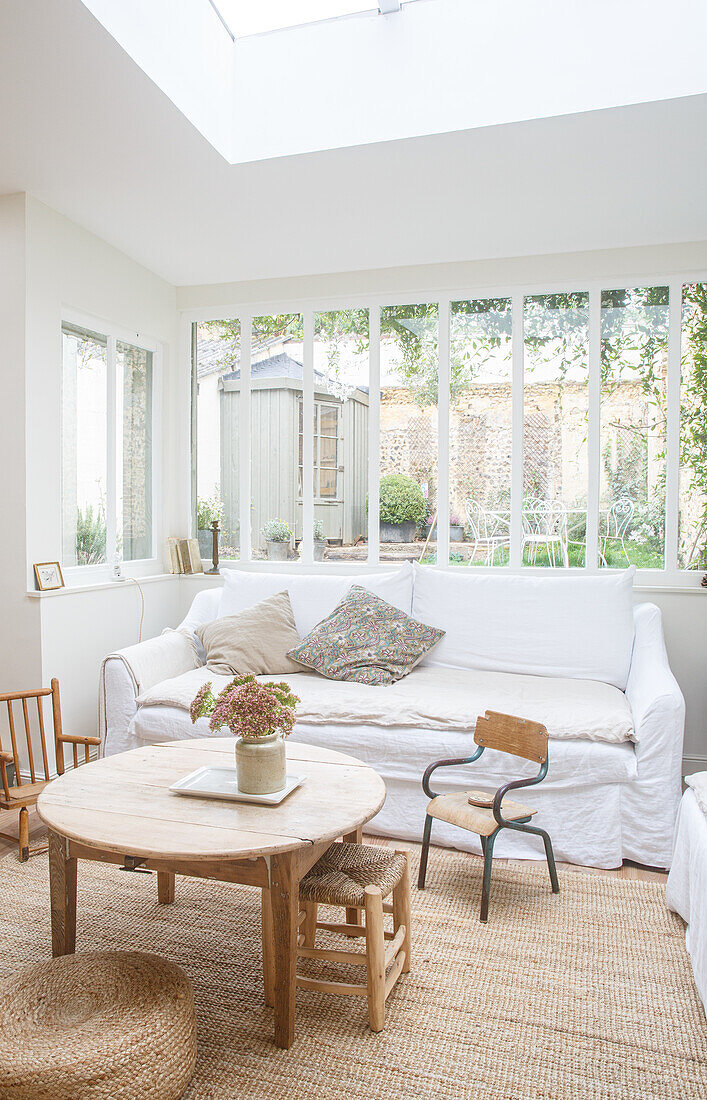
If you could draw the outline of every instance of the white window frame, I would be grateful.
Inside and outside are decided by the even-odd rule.
[[[152,353],[151,465],[151,552],[149,557],[120,562],[124,576],[147,576],[157,573],[161,560],[157,551],[161,527],[161,440],[157,410],[162,404],[162,349],[159,342],[143,334],[86,314],[66,309],[61,313],[61,327],[68,325],[93,332],[106,338],[106,371],[107,383],[106,406],[107,425],[106,506],[106,563],[61,567],[67,587],[108,581],[113,577],[114,557],[116,552],[118,523],[117,509],[122,471],[118,469],[118,426],[117,421],[118,398],[117,343],[124,343]],[[63,439],[63,418],[60,439]]]
[[[448,564],[449,532],[449,334],[451,301],[509,298],[512,304],[513,448],[511,478],[511,549],[509,565],[492,567],[476,566],[473,573],[514,574],[558,577],[615,574],[621,570],[600,568],[598,553],[600,461],[600,394],[601,291],[660,286],[669,287],[666,453],[665,567],[659,570],[637,569],[636,589],[694,589],[700,585],[701,571],[678,568],[678,538],[682,292],[684,285],[707,282],[707,272],[684,270],[677,272],[610,273],[598,277],[531,283],[433,288],[396,294],[365,295],[353,293],[325,298],[269,299],[182,311],[183,348],[190,348],[191,325],[200,322],[238,317],[241,325],[242,379],[250,376],[250,333],[254,316],[297,313],[307,319],[318,313],[367,307],[369,314],[369,475],[368,567],[391,568],[380,560],[378,521],[380,446],[380,312],[385,306],[435,304],[439,306],[438,355],[439,389],[438,414],[438,564],[430,568],[458,571],[460,567]],[[578,568],[522,566],[520,557],[522,506],[524,376],[523,312],[525,296],[561,294],[572,292],[589,292],[589,394],[587,532],[586,565]],[[241,558],[223,567],[291,571],[312,568],[311,553],[303,553],[301,561],[282,566],[251,560],[250,515],[241,515]],[[304,545],[311,549],[313,468],[312,439],[304,443]],[[313,325],[304,324],[303,393],[313,401]],[[241,453],[248,460],[241,463],[241,500],[250,501],[249,425],[241,424]],[[361,572],[362,563],[318,563],[317,572]],[[192,362],[188,356],[184,367],[191,378]]]

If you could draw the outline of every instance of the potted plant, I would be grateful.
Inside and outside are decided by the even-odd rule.
[[[296,716],[296,706],[299,701],[286,683],[260,683],[252,674],[235,678],[215,697],[210,683],[203,684],[193,700],[189,711],[193,724],[201,717],[209,717],[209,727],[214,734],[226,728],[237,738],[235,752],[239,791],[248,794],[269,794],[282,790],[286,784],[286,760],[285,739],[292,731]]]
[[[460,516],[454,512],[450,513],[449,521],[450,541],[463,541],[464,535],[464,523]]]
[[[313,522],[313,557],[314,561],[323,561],[326,547],[327,541],[324,535],[324,527],[323,522],[319,519],[315,518]]]
[[[277,561],[286,561],[288,557],[292,535],[292,531],[288,524],[282,519],[271,519],[264,526],[262,530],[266,543],[268,560]]]
[[[450,541],[463,541],[464,537],[464,523],[459,514],[451,511],[449,521]],[[425,536],[433,540],[437,538],[437,525],[436,515],[427,517],[424,533]]]
[[[401,474],[382,477],[380,483],[380,538],[382,542],[395,542],[404,543],[413,541],[416,529],[427,518],[427,503],[420,485],[411,477]]]
[[[224,513],[224,504],[216,492],[212,497],[199,498],[197,502],[197,532],[201,559],[211,559],[213,550],[213,525],[215,521],[220,527]]]

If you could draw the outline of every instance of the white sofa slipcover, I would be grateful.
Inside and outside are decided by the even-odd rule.
[[[551,733],[548,777],[533,793],[541,823],[551,833],[558,860],[611,868],[627,857],[651,866],[668,867],[679,800],[684,703],[667,661],[659,609],[646,603],[633,608],[630,575],[589,578],[533,578],[531,637],[523,643],[533,649],[534,674],[498,671],[503,655],[524,650],[498,630],[483,648],[474,642],[474,629],[483,636],[489,607],[508,633],[521,621],[517,577],[484,575],[482,612],[477,577],[416,567],[391,573],[338,577],[334,585],[321,585],[331,577],[240,572],[222,588],[199,592],[179,630],[145,644],[165,648],[165,665],[144,658],[140,646],[108,656],[103,669],[104,752],[110,754],[150,742],[209,735],[203,720],[194,727],[165,680],[184,677],[183,696],[206,674],[189,643],[195,627],[233,609],[234,591],[242,606],[287,587],[300,609],[298,629],[327,614],[352,582],[375,585],[379,595],[448,631],[455,646],[450,661],[457,677],[468,676],[468,725],[446,696],[449,672],[432,662],[409,675],[411,694],[421,696],[416,709],[380,706],[377,714],[365,692],[387,693],[392,689],[333,683],[341,698],[322,703],[322,679],[305,672],[287,678],[305,702],[293,738],[353,753],[375,767],[386,781],[387,803],[368,828],[378,834],[420,840],[426,804],[420,776],[431,760],[472,754],[474,719],[489,706],[520,714],[540,706]],[[438,772],[438,787],[452,790],[496,784],[532,769],[522,762],[488,750],[477,765]],[[558,635],[570,622],[572,630],[592,633],[595,649],[586,653],[587,669],[604,672],[604,681],[581,678],[582,643],[569,646],[565,655]],[[509,832],[499,838],[498,855],[540,859],[542,851],[531,838]],[[432,841],[478,851],[478,838],[436,821]],[[431,716],[419,691],[438,667],[440,704]],[[612,640],[609,646],[596,629],[597,611]],[[444,584],[449,583],[454,598],[445,598]],[[592,587],[591,600],[581,586],[584,581]],[[473,641],[465,651],[464,635]],[[448,713],[448,725],[438,719]]]
[[[683,918],[686,923],[686,948],[690,957],[697,991],[707,1010],[707,818],[693,789],[687,789],[682,797],[675,832],[673,859],[666,887],[666,901],[669,907]]]

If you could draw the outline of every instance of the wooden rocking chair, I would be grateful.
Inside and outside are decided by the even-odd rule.
[[[28,860],[29,856],[48,849],[46,844],[29,848],[29,808],[36,804],[38,796],[50,780],[43,706],[43,697],[52,696],[52,716],[57,773],[61,776],[65,771],[64,744],[72,745],[74,767],[79,766],[79,746],[83,746],[85,762],[89,760],[89,747],[100,745],[100,737],[77,737],[63,734],[58,680],[53,678],[50,689],[0,694],[0,704],[4,702],[7,706],[11,752],[4,751],[0,744],[0,810],[19,810],[19,859],[23,862]],[[18,735],[13,708],[15,702],[21,703],[30,778],[29,782],[21,782],[20,757],[18,747]],[[29,705],[30,700],[36,700],[37,726],[40,740],[44,778],[36,778]],[[7,770],[8,764],[14,766],[14,779],[11,786]],[[14,837],[1,833],[2,838],[14,841]]]

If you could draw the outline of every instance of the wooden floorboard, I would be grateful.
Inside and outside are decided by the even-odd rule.
[[[667,876],[665,872],[648,869],[626,862],[622,867],[614,869],[593,868],[558,862],[559,869],[639,881],[664,883]],[[369,836],[365,838],[366,842],[388,847],[393,846],[399,849],[419,850],[420,845],[413,842],[395,840],[390,838]],[[17,837],[18,825],[18,814],[14,811],[0,811],[0,831]],[[30,811],[30,839],[32,844],[36,844],[46,835],[46,829],[34,809]],[[17,845],[0,836],[0,857],[11,852],[17,854]],[[520,860],[497,861],[512,864],[522,864]]]

